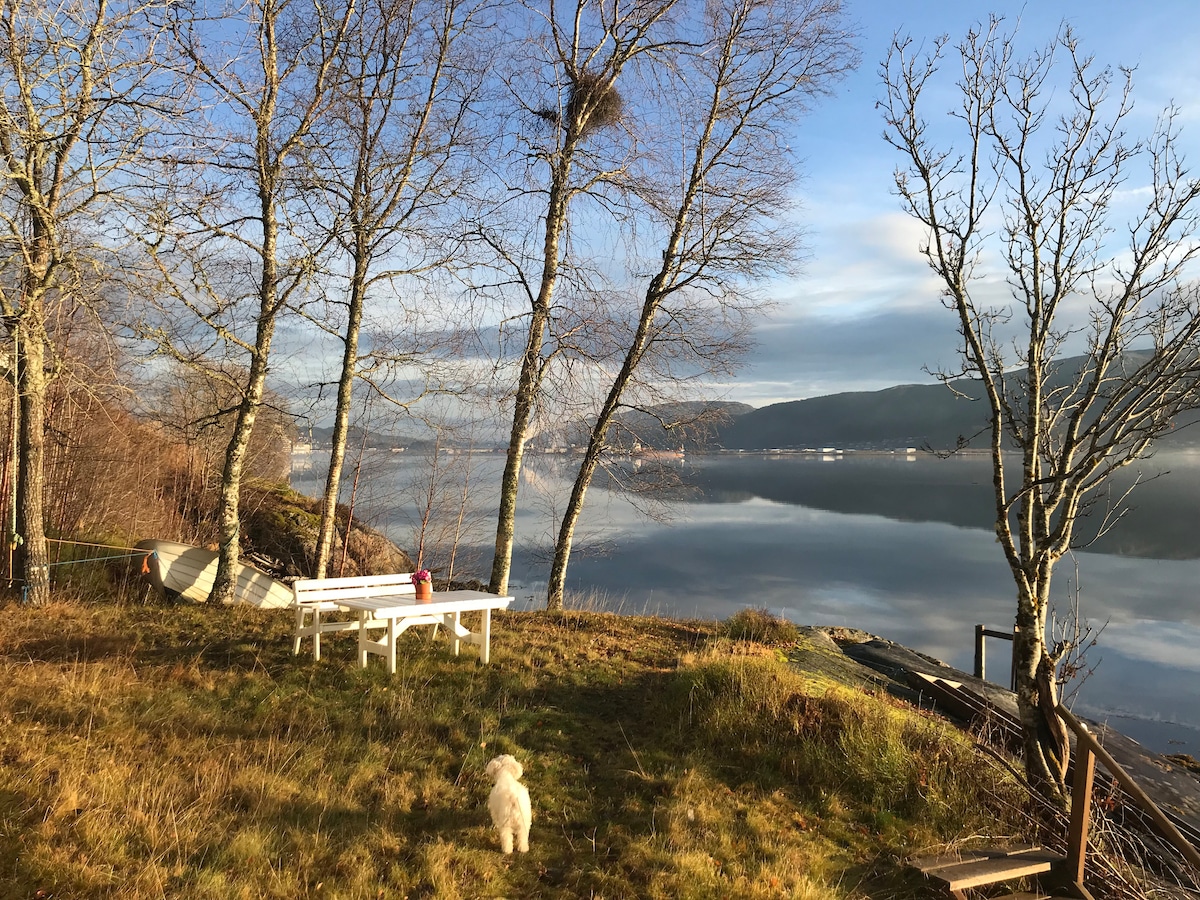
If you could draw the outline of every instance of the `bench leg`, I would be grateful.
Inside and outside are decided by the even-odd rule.
[[[300,651],[302,636],[302,632],[304,625],[305,609],[298,605],[295,611],[295,621],[293,647],[293,656],[299,655]]]
[[[312,613],[313,637],[313,657],[315,661],[319,661],[321,657],[321,623],[320,618],[321,614],[319,608],[313,608]]]
[[[359,611],[358,616],[359,621],[358,634],[358,655],[360,668],[367,668],[368,651],[365,645],[367,634],[366,624],[367,620],[367,613],[364,611]]]
[[[481,631],[480,635],[481,641],[480,650],[482,663],[487,665],[490,661],[490,644],[491,622],[491,609],[486,609],[482,611]]]
[[[394,617],[387,620],[387,671],[389,675],[395,675],[396,671],[396,649],[397,627],[397,621]]]

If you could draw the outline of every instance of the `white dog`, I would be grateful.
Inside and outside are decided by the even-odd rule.
[[[502,853],[512,854],[515,835],[518,851],[523,853],[529,851],[528,840],[532,817],[530,798],[527,788],[519,782],[524,768],[513,756],[505,754],[497,757],[488,763],[486,771],[495,783],[489,797],[488,806],[493,822],[499,833]]]

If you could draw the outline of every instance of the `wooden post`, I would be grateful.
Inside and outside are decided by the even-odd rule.
[[[1010,689],[1015,693],[1017,689],[1017,670],[1016,647],[1016,637],[1019,631],[1018,627],[1014,624],[1012,636],[1009,639],[1012,647],[1010,669]]]
[[[1095,755],[1086,741],[1081,740],[1077,743],[1071,799],[1071,814],[1066,863],[1068,876],[1075,885],[1083,885],[1090,820],[1090,812],[1095,770]]]
[[[985,626],[982,624],[977,624],[975,628],[975,652],[974,675],[981,680],[985,680]]]
[[[982,680],[986,680],[986,653],[985,646],[987,637],[994,637],[1014,643],[1017,630],[1014,625],[1012,633],[992,629],[983,624],[976,624],[975,629],[975,657],[974,676]],[[1016,691],[1016,662],[1014,654],[1012,660],[1010,678],[1010,689]]]

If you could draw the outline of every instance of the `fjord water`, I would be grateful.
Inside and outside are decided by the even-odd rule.
[[[1015,611],[1015,589],[991,527],[990,462],[982,456],[941,459],[925,454],[780,455],[720,454],[692,457],[677,466],[684,485],[657,508],[667,519],[645,518],[627,493],[599,488],[592,492],[569,571],[568,590],[598,596],[600,605],[623,611],[723,619],[746,606],[765,607],[799,624],[840,625],[868,631],[971,671],[975,624],[1010,629]],[[1102,633],[1086,660],[1093,669],[1072,701],[1075,712],[1107,723],[1160,752],[1200,753],[1200,528],[1200,454],[1158,455],[1121,475],[1113,495],[1139,477],[1144,482],[1130,495],[1130,508],[1114,529],[1058,564],[1052,602],[1062,616],[1077,597],[1083,619]],[[552,508],[573,473],[569,456],[534,458],[523,486],[511,591],[529,608],[543,604]],[[364,493],[361,508],[403,545],[412,545],[401,491]],[[486,455],[473,476],[473,493],[492,504],[500,459]],[[988,676],[993,681],[1008,681],[1009,643],[988,641]],[[378,485],[410,478],[419,462],[388,455]],[[1084,537],[1094,537],[1110,508],[1105,497],[1082,524]],[[480,559],[491,562],[486,511],[474,539]]]

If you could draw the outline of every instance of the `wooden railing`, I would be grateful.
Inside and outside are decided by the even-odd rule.
[[[1058,714],[1077,736],[1072,789],[1071,817],[1068,838],[1067,868],[1066,876],[1077,885],[1082,886],[1091,813],[1090,806],[1097,758],[1112,776],[1147,815],[1164,840],[1173,846],[1200,873],[1200,852],[1179,830],[1127,772],[1119,765],[1080,721],[1061,703],[1057,708]]]
[[[978,623],[975,628],[975,662],[974,673],[975,677],[985,680],[986,648],[985,638],[990,637],[998,638],[1010,642],[1014,641],[1015,628],[1005,631],[992,628]],[[1016,683],[1015,661],[1010,668],[1010,689],[1015,691]]]

